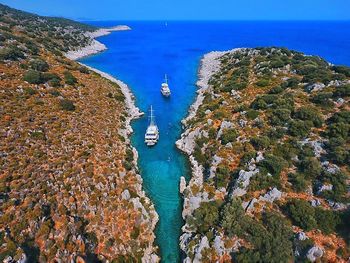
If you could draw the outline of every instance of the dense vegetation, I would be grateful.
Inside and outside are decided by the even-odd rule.
[[[234,262],[288,262],[305,260],[309,250],[313,246],[322,249],[324,261],[344,261],[350,254],[348,239],[350,232],[345,226],[349,220],[348,213],[350,201],[349,190],[350,138],[350,113],[349,109],[350,89],[349,66],[332,66],[319,57],[305,56],[301,53],[282,48],[257,48],[228,52],[220,58],[221,64],[220,69],[214,74],[209,82],[210,88],[205,91],[203,104],[199,108],[195,118],[187,122],[188,131],[200,130],[196,137],[193,156],[203,169],[204,181],[200,186],[195,180],[185,192],[185,198],[201,198],[201,204],[186,220],[190,235],[185,251],[191,258],[197,253],[209,260],[225,259],[228,255],[216,245],[219,236]],[[199,251],[199,245],[204,235],[208,238],[208,247]],[[306,237],[298,240],[299,234]]]

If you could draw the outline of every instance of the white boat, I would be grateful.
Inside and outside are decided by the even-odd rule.
[[[152,106],[151,105],[150,113],[150,117],[149,115],[150,121],[149,125],[147,128],[145,135],[145,142],[147,146],[151,146],[155,145],[158,141],[159,137],[159,131],[157,126],[154,120],[154,118]]]
[[[167,75],[165,75],[165,83],[164,81],[161,85],[161,92],[163,96],[168,97],[171,95],[171,92],[168,84]]]

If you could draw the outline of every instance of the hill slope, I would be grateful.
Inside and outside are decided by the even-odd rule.
[[[286,262],[322,259],[327,262],[345,262],[349,256],[349,185],[350,113],[349,109],[350,83],[350,68],[342,66],[333,66],[320,58],[281,48],[259,48],[255,49],[239,49],[228,52],[206,54],[202,62],[199,95],[190,115],[184,122],[187,129],[176,145],[189,155],[192,164],[193,176],[187,187],[182,181],[181,189],[185,199],[183,215],[186,222],[180,245],[187,255],[186,262],[211,262],[215,261],[254,262]]]
[[[65,19],[40,17],[0,5],[0,163],[0,260],[17,260],[26,258],[31,262],[52,262],[56,260],[63,262],[95,262],[99,260],[136,261],[156,261],[153,230],[157,221],[157,216],[152,205],[141,189],[142,180],[137,173],[135,153],[128,140],[130,115],[126,106],[124,94],[119,86],[73,61],[67,59],[61,54],[78,47],[88,45],[93,40],[85,34],[95,30],[95,28]]]

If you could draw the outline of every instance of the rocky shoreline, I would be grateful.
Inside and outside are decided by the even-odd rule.
[[[66,53],[65,54],[66,57],[70,59],[75,60],[88,56],[99,53],[107,49],[107,47],[102,43],[96,40],[96,38],[107,35],[115,31],[124,31],[131,30],[131,28],[125,25],[114,26],[116,27],[106,28],[102,28],[97,30],[93,32],[89,32],[85,33],[85,36],[91,39],[91,43],[89,45],[79,48],[76,50],[72,50]]]
[[[153,204],[142,189],[143,182],[142,178],[138,173],[137,163],[138,157],[138,153],[136,149],[131,145],[129,137],[133,130],[131,126],[131,121],[138,118],[144,114],[135,104],[134,96],[131,91],[129,87],[123,82],[115,78],[109,74],[89,66],[82,63],[78,63],[84,66],[98,74],[102,77],[111,81],[119,86],[125,98],[125,102],[127,109],[128,115],[125,120],[125,130],[121,130],[120,133],[125,140],[126,144],[130,145],[134,155],[134,159],[133,162],[134,168],[138,182],[138,184],[136,188],[138,197],[135,200],[134,206],[138,206],[143,211],[150,214],[145,216],[150,220],[150,223],[153,234],[156,226],[159,220],[159,217],[155,209]],[[142,262],[153,262],[151,263],[159,262],[160,260],[159,256],[155,254],[156,248],[152,242],[146,249],[142,258]],[[130,30],[129,26],[119,26],[109,29],[101,29],[93,33],[92,37],[97,37],[101,36],[106,35],[113,31]],[[87,51],[87,47],[81,49],[79,54],[84,54],[83,56],[91,55],[92,49],[91,52],[84,53],[83,50]],[[149,208],[148,212],[140,201],[141,197]],[[74,58],[71,58],[66,54],[67,57],[74,60],[81,58],[82,56]],[[100,44],[97,40],[92,40]],[[153,240],[156,238],[153,236]]]
[[[194,150],[196,137],[201,133],[199,129],[192,130],[188,128],[181,134],[181,138],[176,143],[177,148],[187,154],[190,160],[192,173],[191,178],[187,185],[184,177],[181,177],[180,184],[180,191],[183,196],[184,200],[182,216],[185,221],[187,216],[191,215],[195,209],[199,207],[201,200],[206,197],[194,195],[190,189],[195,185],[199,186],[203,184],[203,167],[195,159],[192,154]],[[197,96],[195,102],[191,105],[188,116],[181,122],[186,126],[190,120],[194,118],[200,105],[203,103],[204,96],[203,93],[209,89],[209,81],[212,75],[216,73],[219,69],[221,63],[218,59],[227,52],[218,52],[214,51],[207,54],[202,58],[198,74],[199,78],[196,84],[199,88],[197,92]],[[192,234],[192,232],[186,222],[182,229],[183,233],[180,238],[180,247],[185,253],[187,250],[187,243]],[[188,256],[183,262],[190,262]]]

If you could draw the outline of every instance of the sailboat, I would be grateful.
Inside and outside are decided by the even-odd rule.
[[[155,145],[158,141],[159,137],[159,131],[157,126],[154,120],[153,109],[151,104],[150,113],[150,117],[149,115],[150,121],[149,125],[147,128],[145,135],[145,142],[147,146],[151,146]]]
[[[163,96],[168,97],[171,95],[171,92],[168,84],[167,75],[165,75],[165,83],[164,81],[161,85],[161,92]]]

